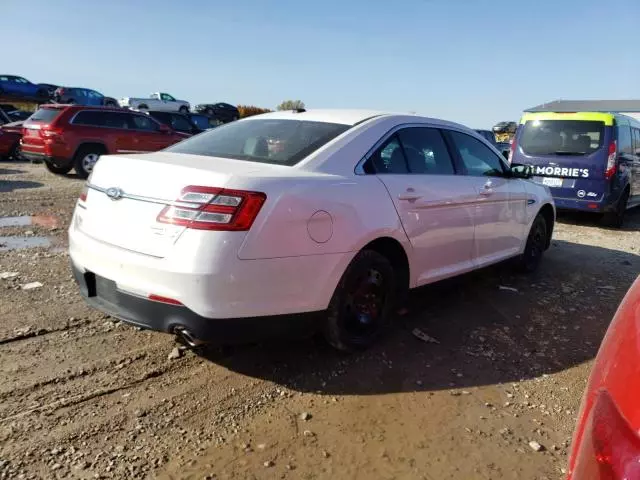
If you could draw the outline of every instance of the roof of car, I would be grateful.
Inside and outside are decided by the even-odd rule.
[[[457,128],[468,129],[468,127],[457,123],[410,113],[399,113],[371,110],[335,109],[315,109],[301,112],[291,111],[282,111],[266,113],[246,118],[249,119],[257,119],[261,118],[302,120],[341,124],[346,125],[355,125],[376,117],[390,117],[402,118],[404,123],[412,117],[418,119],[421,123],[427,121],[432,124]]]
[[[542,104],[525,110],[525,112],[579,112],[583,111],[596,112],[640,112],[640,100],[628,99],[630,100],[557,100]]]

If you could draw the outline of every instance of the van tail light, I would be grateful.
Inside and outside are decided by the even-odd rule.
[[[513,156],[517,147],[516,137],[513,137],[510,142],[510,148],[508,158],[508,163],[511,164],[512,162]]]
[[[600,479],[612,480],[640,478],[640,436],[631,427],[619,411],[610,395],[605,391],[600,391],[594,401],[591,418],[591,437],[594,455],[600,470]],[[576,465],[576,471],[581,467]]]
[[[199,186],[188,186],[183,189],[178,199],[170,205],[165,206],[157,218],[158,222],[182,226],[193,229],[203,230],[244,231],[249,230],[266,199],[266,195],[264,193]]]
[[[609,146],[607,163],[607,167],[605,173],[605,177],[607,180],[612,178],[616,172],[616,164],[617,148],[616,141],[612,141]]]

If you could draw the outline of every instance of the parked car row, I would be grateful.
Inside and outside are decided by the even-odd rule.
[[[187,138],[189,134],[179,132],[157,121],[146,113],[110,107],[94,107],[77,105],[45,104],[22,125],[21,156],[29,160],[44,163],[48,170],[57,174],[65,174],[74,169],[80,177],[87,179],[100,155],[150,152],[159,150]]]
[[[0,75],[0,97],[7,96],[21,98],[39,103],[51,102],[65,104],[74,104],[92,106],[100,106],[121,107],[139,111],[178,112],[186,114],[191,112],[190,103],[184,100],[179,100],[165,92],[154,92],[147,98],[126,97],[119,100],[106,96],[99,92],[90,88],[59,86],[48,84],[35,84],[22,77],[13,75]],[[195,105],[194,112],[205,115],[210,119],[208,128],[239,119],[240,115],[238,108],[227,103],[220,102],[216,103]],[[204,127],[201,122],[200,127]]]

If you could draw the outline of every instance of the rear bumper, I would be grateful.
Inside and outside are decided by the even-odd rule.
[[[31,162],[36,163],[42,163],[43,161],[47,161],[52,162],[53,160],[52,158],[45,155],[41,153],[37,153],[29,152],[22,150],[21,152],[21,156],[25,159]]]
[[[176,329],[182,328],[188,330],[196,339],[215,344],[236,344],[249,343],[272,338],[296,338],[313,333],[321,327],[324,316],[322,311],[298,314],[226,319],[203,317],[184,306],[167,304],[120,291],[115,282],[96,275],[91,272],[83,272],[72,263],[73,275],[80,288],[81,295],[89,305],[124,322],[143,328],[175,334]]]
[[[619,197],[614,197],[610,196],[604,196],[600,201],[578,200],[554,197],[554,201],[557,209],[567,211],[580,211],[598,213],[603,213],[613,211],[615,211]]]

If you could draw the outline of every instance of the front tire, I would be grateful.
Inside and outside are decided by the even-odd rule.
[[[82,147],[76,154],[74,161],[75,170],[78,175],[79,176],[84,179],[88,178],[95,164],[101,155],[105,153],[105,149],[98,146],[90,146],[86,147]]]
[[[543,215],[539,213],[534,220],[528,236],[524,252],[519,258],[517,266],[520,271],[527,273],[531,273],[537,270],[548,242],[548,227]]]
[[[45,159],[44,163],[46,168],[52,173],[59,175],[63,175],[69,173],[74,167],[73,162],[69,162],[67,165],[61,166],[55,164]]]
[[[398,292],[397,284],[398,278],[392,265],[386,257],[373,250],[363,250],[357,254],[344,273],[331,299],[324,331],[327,341],[336,349],[347,352],[363,350],[371,346],[391,324]]]

